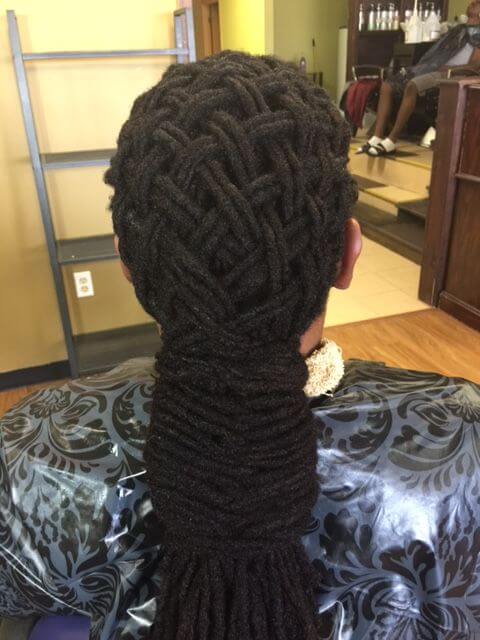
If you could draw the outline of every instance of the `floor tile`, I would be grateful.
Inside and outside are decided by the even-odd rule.
[[[328,305],[327,316],[325,326],[334,326],[371,319],[375,316],[370,308],[357,299],[348,291],[343,292],[343,298],[339,295],[332,296]]]
[[[415,297],[417,297],[419,285],[421,268],[417,265],[413,265],[410,267],[405,267],[385,270],[380,272],[380,277],[391,284],[396,288],[403,292]]]
[[[363,250],[356,267],[353,281],[348,291],[332,289],[327,310],[326,326],[330,327],[349,323],[407,313],[430,308],[418,299],[418,291],[420,276],[420,267],[414,263],[367,238],[363,239]]]
[[[382,273],[378,274],[373,271],[373,265],[372,268],[372,272],[366,271],[355,274],[350,289],[353,296],[365,296],[386,293],[398,289],[398,284],[383,277]]]
[[[429,306],[413,296],[407,294],[400,290],[396,290],[385,294],[368,296],[364,299],[363,304],[372,311],[372,317],[383,317],[416,311],[429,308]]]

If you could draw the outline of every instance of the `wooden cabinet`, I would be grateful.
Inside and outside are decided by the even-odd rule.
[[[424,256],[420,289],[420,297],[425,301],[444,310],[480,331],[480,126],[480,82],[478,78],[443,83],[441,89],[438,122],[438,134],[433,162],[430,202],[427,220]]]
[[[367,13],[371,4],[376,6],[378,2],[373,3],[362,0],[349,0],[348,46],[347,65],[347,75],[350,80],[352,76],[352,67],[356,65],[375,65],[386,67],[391,61],[395,44],[404,41],[404,32],[400,30],[396,31],[358,31],[360,6],[362,4]],[[414,0],[398,0],[394,3],[400,11],[401,22],[404,20],[405,10],[413,8]],[[437,0],[436,5],[441,6],[445,21],[448,15],[449,0]],[[390,3],[384,1],[380,3],[384,6]]]

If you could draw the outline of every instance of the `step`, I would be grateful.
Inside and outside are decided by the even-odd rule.
[[[421,218],[425,221],[426,211],[428,207],[428,199],[424,198],[419,198],[417,193],[404,189],[390,185],[386,185],[360,175],[354,173],[353,177],[357,182],[359,189],[359,199],[363,203],[384,211],[391,215],[398,216],[400,211],[404,212],[408,218],[412,215]]]
[[[418,194],[412,191],[404,189],[391,185],[386,186],[382,185],[383,186],[364,189],[366,193],[396,206],[399,208],[406,203],[418,200]]]
[[[424,221],[414,217],[409,220],[399,219],[381,210],[359,201],[353,209],[353,214],[359,221],[364,235],[374,241],[418,264],[422,263],[424,237]]]
[[[396,153],[392,156],[388,156],[387,159],[395,161],[422,169],[432,169],[434,153],[433,149],[430,149],[423,147],[414,141],[402,140],[397,145]],[[353,138],[350,145],[352,152],[355,152],[365,144],[366,139],[362,137],[363,138]]]
[[[355,174],[351,177],[353,177],[357,183],[359,190],[364,191],[368,189],[381,187],[384,186],[382,183],[374,181],[366,177],[359,175]]]
[[[353,150],[350,154],[350,161],[349,168],[352,173],[383,185],[387,185],[407,190],[415,194],[415,199],[423,199],[428,197],[431,178],[431,167],[427,164],[417,163],[404,161],[402,158],[395,159],[390,157],[376,158],[371,157],[366,154],[356,155]]]
[[[425,221],[427,216],[429,202],[428,198],[421,199],[402,203],[398,206],[400,218],[404,214],[408,214],[408,216],[412,216],[416,217]]]

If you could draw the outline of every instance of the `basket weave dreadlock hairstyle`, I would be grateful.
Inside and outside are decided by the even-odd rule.
[[[117,151],[105,180],[115,188],[111,206],[122,259],[129,268],[139,301],[161,326],[164,340],[156,361],[158,373],[145,456],[148,481],[164,547],[153,637],[159,640],[308,640],[316,638],[315,578],[300,541],[316,499],[316,432],[303,389],[307,380],[307,368],[299,352],[299,337],[324,307],[341,256],[344,225],[356,193],[347,169],[348,129],[323,90],[311,84],[293,68],[273,58],[227,52],[197,63],[171,66],[161,81],[135,101],[130,117],[120,132]]]

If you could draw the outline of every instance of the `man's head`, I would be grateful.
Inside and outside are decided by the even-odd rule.
[[[471,2],[467,8],[468,24],[473,25],[480,25],[480,0],[476,0]]]
[[[164,332],[189,331],[209,334],[217,332],[255,342],[284,342],[300,337],[324,310],[329,289],[339,277],[341,286],[346,286],[354,260],[343,257],[345,228],[351,245],[359,246],[357,227],[347,222],[357,191],[347,169],[349,130],[323,90],[314,86],[290,66],[272,58],[256,58],[237,53],[225,53],[195,64],[172,66],[159,84],[137,99],[120,135],[117,152],[105,180],[114,187],[112,214],[121,254],[142,305],[161,325]]]

